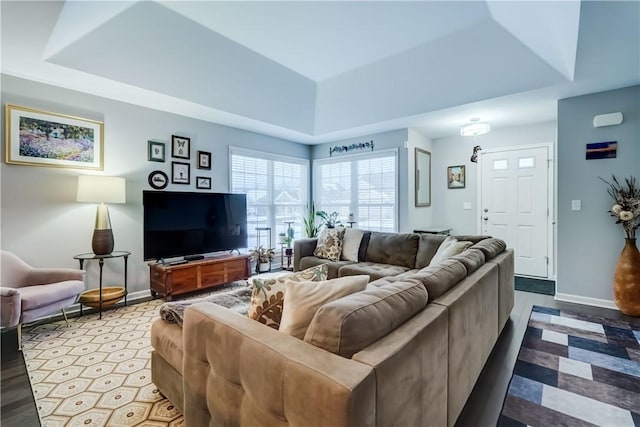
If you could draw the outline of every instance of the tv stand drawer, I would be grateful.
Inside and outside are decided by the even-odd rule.
[[[226,255],[218,257],[213,257],[174,266],[154,263],[149,264],[150,270],[150,288],[153,297],[159,295],[170,301],[174,295],[184,294],[198,290],[210,288],[234,281],[246,279],[251,277],[249,255]]]

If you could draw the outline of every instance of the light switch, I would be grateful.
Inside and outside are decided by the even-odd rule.
[[[573,211],[581,211],[581,200],[572,200],[571,205],[572,212]]]
[[[463,205],[463,209],[466,210],[470,210],[472,209],[472,205],[471,202],[464,202]]]

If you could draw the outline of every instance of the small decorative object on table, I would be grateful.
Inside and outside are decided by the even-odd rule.
[[[262,246],[258,246],[257,248],[253,249],[249,252],[251,259],[256,261],[256,273],[266,272],[270,270],[271,261],[275,258],[275,250],[272,248],[266,248]]]
[[[609,211],[611,215],[616,219],[616,223],[622,224],[626,236],[625,244],[617,264],[614,279],[614,300],[616,304],[624,314],[632,316],[640,316],[640,253],[636,245],[636,230],[640,225],[640,187],[636,187],[636,177],[625,178],[623,185],[612,174],[612,182],[599,178],[609,185],[608,194],[614,199],[615,203]]]

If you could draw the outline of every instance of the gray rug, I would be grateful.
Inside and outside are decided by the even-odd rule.
[[[555,295],[555,281],[515,276],[515,289],[521,291],[543,294],[552,296]]]

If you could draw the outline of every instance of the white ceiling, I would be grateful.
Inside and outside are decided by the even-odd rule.
[[[556,119],[556,100],[640,83],[640,2],[415,1],[411,2],[373,1],[335,2],[313,1],[283,2],[259,1],[104,2],[96,1],[39,2],[2,1],[2,72],[111,98],[311,144],[411,126],[433,139],[454,134],[475,115],[499,128]]]

